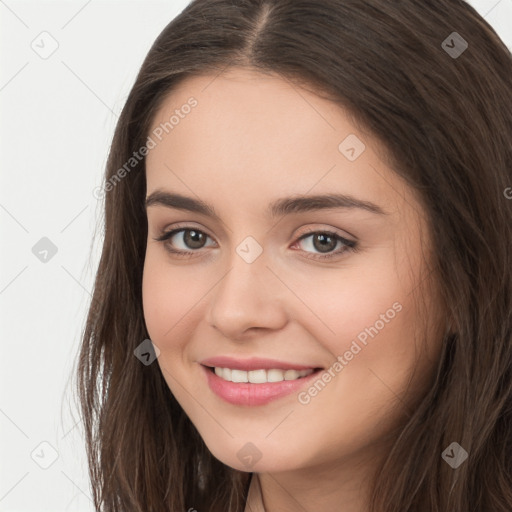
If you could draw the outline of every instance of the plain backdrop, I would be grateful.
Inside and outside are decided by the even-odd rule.
[[[0,206],[1,254],[0,297],[1,345],[0,370],[0,512],[93,512],[82,432],[74,397],[72,370],[75,362],[95,271],[99,258],[101,235],[101,205],[92,192],[100,184],[115,123],[145,55],[162,29],[188,4],[188,0],[144,1],[67,0],[59,2],[0,0],[0,53],[1,163]],[[512,49],[512,0],[474,0],[470,2],[495,29],[508,47]]]

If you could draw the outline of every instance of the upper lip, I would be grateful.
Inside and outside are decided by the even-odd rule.
[[[282,369],[286,370],[290,369],[301,370],[321,368],[319,366],[298,364],[294,363],[271,359],[253,357],[249,359],[238,359],[227,356],[218,356],[216,357],[208,358],[199,362],[204,366],[226,368],[249,371],[251,370],[264,369]]]

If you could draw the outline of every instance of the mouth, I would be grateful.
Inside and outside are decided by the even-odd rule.
[[[292,396],[309,385],[325,369],[318,367],[304,367],[298,364],[294,369],[291,364],[278,364],[267,360],[258,367],[258,363],[254,360],[240,364],[234,363],[228,365],[225,359],[214,364],[204,361],[200,365],[206,379],[206,383],[212,392],[224,401],[236,406],[261,406],[275,400]],[[239,366],[253,367],[249,369],[243,369]],[[289,366],[283,369],[282,366]]]
[[[295,369],[282,369],[278,368],[264,369],[262,368],[249,371],[225,367],[213,367],[205,366],[209,371],[225,381],[236,383],[247,383],[256,384],[273,383],[285,381],[292,381],[302,379],[316,372],[321,370],[321,368],[312,368],[299,370]]]

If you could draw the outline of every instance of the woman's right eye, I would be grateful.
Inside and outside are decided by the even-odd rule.
[[[186,257],[191,255],[204,247],[206,239],[210,238],[207,234],[195,228],[180,228],[165,232],[164,232],[154,240],[164,243],[165,249],[174,254]],[[173,242],[173,239],[177,240],[179,245],[181,241],[182,248],[175,248],[176,242]]]

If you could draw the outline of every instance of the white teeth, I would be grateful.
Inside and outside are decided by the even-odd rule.
[[[259,370],[254,370],[247,372],[248,374],[248,378],[249,382],[254,383],[263,383],[267,382],[267,377],[266,372],[263,368]]]
[[[270,382],[278,382],[284,380],[284,373],[282,370],[276,369],[269,369],[271,370],[267,370],[267,381]]]
[[[284,375],[284,379],[287,380],[294,380],[298,378],[299,376],[299,372],[295,370],[291,369],[293,370],[287,370]]]
[[[257,384],[271,382],[279,382],[285,380],[295,380],[304,377],[313,373],[314,369],[300,370],[291,370],[271,369],[267,370],[261,369],[248,371],[226,368],[215,367],[214,370],[215,374],[224,380],[236,383],[246,383],[248,382]]]
[[[231,381],[237,383],[244,383],[248,382],[248,372],[240,370],[232,369],[231,372]]]

